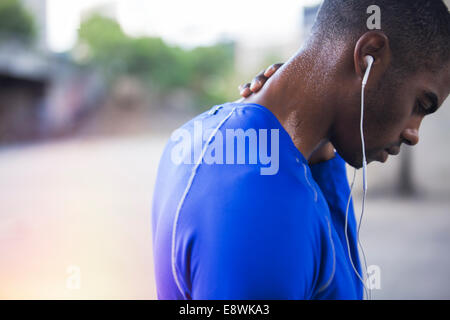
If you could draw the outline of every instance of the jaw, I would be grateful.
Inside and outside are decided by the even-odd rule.
[[[356,169],[358,169],[362,168],[362,157],[360,152],[355,152],[347,151],[338,147],[335,146],[336,150],[338,153],[344,160],[347,164]]]

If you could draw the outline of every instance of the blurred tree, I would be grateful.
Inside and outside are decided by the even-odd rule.
[[[78,44],[76,50],[83,48],[85,52],[80,59],[82,63],[91,63],[101,68],[106,74],[108,78],[112,75],[125,72],[125,67],[122,61],[124,56],[123,52],[126,47],[127,38],[116,21],[96,15],[85,21],[81,25],[78,31]]]
[[[12,38],[29,44],[35,38],[36,32],[35,26],[33,18],[18,0],[0,0],[0,40],[8,40]]]
[[[196,48],[190,51],[190,63],[193,71],[190,77],[189,88],[198,94],[196,103],[201,106],[208,106],[224,102],[235,96],[237,92],[236,86],[231,84],[230,78],[234,71],[234,42],[227,42],[217,44],[213,46]]]
[[[82,23],[79,30],[78,48],[84,48],[83,62],[95,64],[103,70],[107,78],[112,81],[120,75],[131,75],[137,77],[151,89],[162,95],[168,95],[174,90],[184,88],[193,93],[194,99],[193,103],[204,107],[223,102],[228,101],[227,87],[228,83],[224,80],[233,72],[234,56],[233,43],[223,43],[208,47],[201,47],[190,50],[185,50],[181,48],[167,45],[162,39],[153,37],[141,37],[135,38],[126,35],[115,20],[98,15],[94,15]]]

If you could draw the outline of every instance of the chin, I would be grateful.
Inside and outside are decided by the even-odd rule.
[[[356,169],[361,169],[363,166],[361,149],[357,147],[353,148],[339,148],[339,149],[335,147],[338,154],[344,159],[347,164]],[[368,164],[374,161],[378,161],[383,162],[383,156],[382,151],[378,149],[372,149],[368,150],[366,147],[366,160]]]
[[[367,154],[366,157],[367,165],[368,165],[373,162],[377,162],[384,163],[387,161],[388,156],[387,152],[383,151],[380,152],[376,154]],[[363,167],[362,159],[362,155],[358,152],[355,156],[346,158],[342,156],[342,157],[346,162],[348,164],[354,168],[359,169]]]
[[[360,162],[352,163],[347,162],[349,165],[356,169],[361,169],[363,167],[362,162],[363,161],[358,161]]]
[[[350,155],[344,152],[342,152],[342,153],[338,151],[339,155],[344,159],[346,163],[354,168],[358,169],[362,168],[362,158],[360,154],[358,153],[351,153]]]

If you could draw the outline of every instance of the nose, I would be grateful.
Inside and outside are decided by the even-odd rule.
[[[418,144],[419,140],[419,130],[421,123],[423,119],[423,116],[419,115],[420,116],[415,116],[411,118],[409,122],[401,134],[402,142],[411,146]]]
[[[419,141],[419,136],[418,129],[408,128],[403,131],[402,136],[403,142],[411,146],[412,146],[416,145]]]

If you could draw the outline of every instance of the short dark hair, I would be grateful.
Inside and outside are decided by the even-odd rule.
[[[450,60],[450,15],[447,7],[442,0],[324,0],[321,6],[312,30],[313,36],[328,39],[341,39],[357,41],[361,35],[368,31],[366,24],[368,17],[367,8],[371,5],[376,5],[380,7],[381,17],[381,29],[388,37],[393,56],[392,63],[393,67],[404,74],[426,69],[437,70]]]

